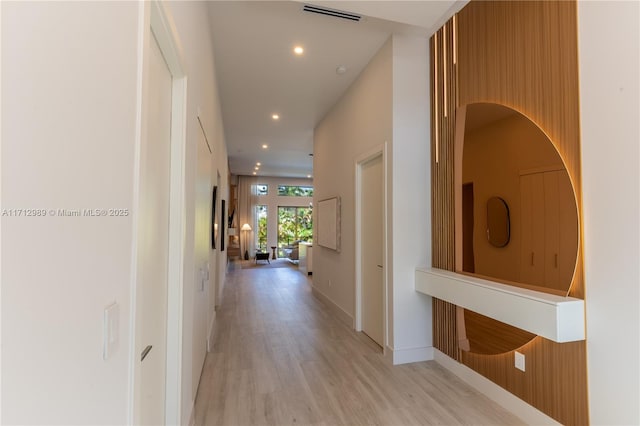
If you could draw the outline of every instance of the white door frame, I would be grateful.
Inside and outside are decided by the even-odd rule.
[[[361,188],[362,180],[362,169],[364,164],[381,155],[383,170],[383,287],[383,353],[385,353],[388,345],[387,337],[388,335],[388,276],[388,252],[387,248],[388,234],[388,228],[387,224],[388,214],[388,176],[387,157],[388,144],[385,140],[384,144],[379,145],[356,158],[355,163],[355,257],[355,330],[359,332],[362,331],[362,266],[361,262],[362,246],[362,228],[361,230],[362,200]]]
[[[138,292],[137,277],[137,238],[140,218],[138,214],[140,195],[140,150],[143,140],[147,137],[146,124],[148,107],[146,97],[150,45],[155,37],[173,78],[172,85],[170,169],[169,247],[168,260],[167,307],[166,385],[165,402],[165,424],[181,424],[182,347],[183,287],[186,225],[185,208],[186,117],[187,81],[185,63],[174,24],[159,0],[139,3],[138,49],[138,65],[136,155],[134,175],[135,183],[134,193],[132,269],[130,337],[130,369],[128,423],[133,425],[138,408],[137,391],[140,385],[140,372],[136,342],[139,337],[137,332],[136,313],[141,302],[137,297]]]

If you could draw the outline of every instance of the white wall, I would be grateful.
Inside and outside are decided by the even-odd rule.
[[[336,305],[353,320],[355,306],[355,158],[392,139],[392,42],[388,40],[339,101],[316,128],[314,134],[314,206],[321,200],[336,196],[341,196],[341,253],[316,245],[314,249],[313,287]]]
[[[62,3],[2,2],[2,209],[34,208],[38,209],[131,208],[133,196],[134,142],[136,135],[138,4],[133,2],[111,3]],[[47,424],[125,424],[128,400],[130,292],[132,217],[54,217],[49,214],[45,217],[2,217],[2,423],[7,424],[24,423]],[[115,300],[120,305],[119,348],[107,362],[102,360],[102,317],[104,307]]]
[[[430,133],[429,50],[428,39],[393,35],[393,86],[392,201],[392,238],[393,332],[393,360],[395,364],[418,361],[432,358],[432,327],[431,298],[414,290],[414,273],[416,265],[431,265],[431,208]]]
[[[150,9],[135,2],[72,2],[68,3],[2,2],[2,209],[36,208],[42,209],[122,208],[131,210],[133,203],[134,173],[139,59],[145,55],[138,51],[138,35],[143,31],[141,11]],[[130,402],[130,341],[133,225],[131,217],[47,217],[2,217],[2,422],[48,424],[126,424]],[[167,3],[167,10],[179,39],[188,80],[185,209],[187,219],[185,240],[182,417],[184,423],[190,418],[206,343],[192,340],[192,322],[212,319],[211,307],[196,310],[195,271],[207,258],[211,264],[211,277],[224,278],[225,253],[195,247],[202,225],[196,223],[196,184],[212,186],[219,172],[219,198],[228,199],[227,157],[215,76],[206,4],[201,2]],[[108,361],[102,361],[102,309],[115,300],[120,306],[118,349]],[[208,168],[212,176],[196,180],[199,109],[213,153]],[[210,210],[210,204],[201,202],[201,210]]]
[[[590,419],[593,424],[640,424],[640,374],[639,359],[640,317],[638,308],[640,299],[639,248],[640,197],[639,150],[640,133],[638,128],[639,106],[639,26],[640,4],[636,2],[578,2],[578,8],[582,145],[585,267],[588,371]]]
[[[390,147],[387,162],[388,199],[387,221],[388,231],[387,254],[388,307],[388,346],[392,350],[394,363],[412,362],[432,358],[431,299],[414,291],[414,271],[416,266],[430,264],[431,254],[429,140],[429,82],[428,39],[394,35],[380,50],[343,97],[316,128],[314,138],[314,201],[337,195],[342,197],[341,229],[342,233],[342,249],[340,253],[321,247],[314,251],[314,289],[325,296],[353,319],[355,307],[355,159],[388,142]]]

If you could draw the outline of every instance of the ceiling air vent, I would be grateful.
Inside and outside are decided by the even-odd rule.
[[[311,5],[304,5],[303,10],[309,12],[330,16],[348,20],[355,21],[357,22],[361,20],[362,16],[342,11],[325,8],[315,6]]]

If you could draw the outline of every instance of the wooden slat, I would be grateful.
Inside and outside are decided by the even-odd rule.
[[[456,98],[456,78],[454,65],[453,30],[453,20],[449,20],[445,26],[431,39],[432,67],[432,93],[436,94],[432,100],[432,168],[432,214],[433,256],[432,263],[434,267],[454,271],[455,259],[453,240],[455,230],[454,211],[454,175],[453,171],[455,110]],[[434,298],[433,303],[434,327],[434,346],[452,358],[459,359],[456,313],[455,305]]]
[[[455,258],[454,199],[453,183],[455,106],[479,102],[493,102],[508,106],[524,114],[540,127],[554,144],[564,161],[576,194],[581,229],[582,206],[581,201],[580,141],[577,42],[577,19],[576,2],[570,1],[521,2],[515,1],[490,2],[471,1],[456,17],[457,63],[454,68],[452,54],[443,62],[442,41],[449,42],[453,52],[453,19],[438,34],[438,49],[431,39],[432,53],[439,53],[432,63],[440,65],[432,73],[432,85],[437,79],[438,87],[431,86],[439,99],[432,99],[432,159],[435,152],[434,141],[438,141],[439,163],[432,162],[432,204],[433,266],[454,271]],[[522,372],[514,368],[513,351],[497,355],[483,355],[460,351],[457,346],[455,306],[434,299],[434,346],[478,372],[564,424],[588,424],[586,369],[586,342],[558,344],[536,337],[518,350],[526,355],[527,371]],[[582,244],[580,240],[576,270],[569,293],[572,297],[585,298],[583,275]],[[447,84],[448,105],[447,118],[444,118],[443,105],[444,84]],[[443,65],[447,67],[448,81],[444,81]]]
[[[537,338],[517,350],[525,355],[526,363],[526,372],[522,372],[514,368],[514,353],[510,352],[498,355],[485,355],[462,352],[462,363],[476,371],[551,417],[566,425],[588,425],[588,401],[586,397],[587,384],[586,379],[586,353],[584,341],[560,344],[541,338]]]

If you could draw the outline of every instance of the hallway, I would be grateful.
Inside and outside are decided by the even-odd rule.
[[[468,386],[432,361],[392,367],[382,356],[379,347],[361,333],[355,333],[334,317],[329,309],[311,294],[311,284],[295,267],[235,269],[228,274],[221,306],[218,308],[213,348],[207,356],[195,404],[195,425],[306,424],[325,425],[486,424],[521,424],[520,420]]]

